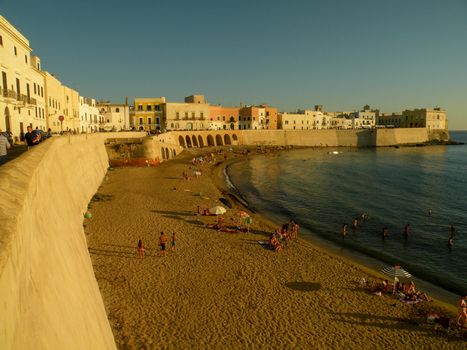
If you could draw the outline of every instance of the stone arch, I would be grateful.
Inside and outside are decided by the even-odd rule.
[[[199,136],[198,134],[198,143],[199,147],[204,147],[204,144],[203,139],[200,134]]]
[[[198,143],[197,139],[195,135],[193,135],[192,138],[192,143],[194,147],[198,147]]]
[[[229,134],[225,134],[224,137],[224,144],[227,145],[231,145],[231,139]]]
[[[222,136],[220,135],[216,135],[216,144],[217,146],[221,146],[223,145]]]
[[[162,146],[161,151],[161,157],[163,160],[167,159],[166,156],[164,148]]]
[[[191,139],[189,135],[186,135],[186,142],[187,148],[191,148],[192,146]]]
[[[212,135],[208,135],[207,138],[208,147],[209,146],[215,146],[214,139]]]
[[[185,147],[183,148],[187,147],[185,145],[185,141],[183,137],[183,136],[180,135],[179,138],[179,142],[180,146]]]
[[[232,137],[234,141],[238,141],[238,138],[236,134],[233,134]]]
[[[172,153],[172,157],[176,157],[176,152],[173,148]]]
[[[165,159],[168,159],[166,160],[170,159],[170,156],[168,148],[165,148]]]

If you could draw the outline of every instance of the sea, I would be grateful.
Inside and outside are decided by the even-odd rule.
[[[301,237],[321,246],[335,254],[343,256],[378,271],[385,266],[399,264],[412,275],[418,286],[436,298],[454,304],[460,295],[467,292],[467,130],[450,134],[452,140],[466,143],[461,145],[413,147],[355,148],[308,148],[252,157],[246,161],[232,164],[226,169],[227,181],[235,192],[243,198],[251,208],[279,225],[294,219],[299,223]],[[455,229],[455,236],[451,249],[447,245],[451,232],[451,224]],[[348,225],[346,238],[342,239],[341,230],[343,223]],[[408,238],[404,234],[405,224],[410,224]],[[350,227],[356,217],[358,224],[355,230]],[[388,233],[387,238],[382,235],[385,227]],[[361,219],[365,212],[367,219]]]

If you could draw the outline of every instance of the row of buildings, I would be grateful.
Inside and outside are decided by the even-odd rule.
[[[121,106],[107,103],[98,103],[95,99],[82,96],[74,89],[63,84],[55,75],[43,70],[40,58],[32,54],[32,50],[28,40],[2,16],[0,16],[0,69],[1,73],[0,98],[0,129],[11,132],[16,140],[20,140],[29,126],[58,133],[62,131],[85,132],[93,132],[107,128],[116,128],[125,129],[129,128],[129,105],[122,104]]]
[[[150,131],[197,130],[243,130],[248,129],[261,130],[274,129],[297,130],[340,129],[393,128],[411,128],[448,129],[447,112],[437,107],[432,109],[426,108],[410,110],[405,110],[400,113],[382,113],[376,109],[372,109],[367,105],[358,111],[324,112],[322,105],[315,105],[314,109],[298,110],[292,113],[280,112],[275,108],[267,105],[228,107],[207,104],[204,95],[192,95],[185,98],[185,102],[167,102],[165,97],[151,98],[134,98],[134,105],[130,107],[130,126],[135,129]]]
[[[0,98],[0,129],[11,132],[17,140],[21,140],[28,125],[53,132],[71,131],[81,133],[116,130],[144,130],[150,132],[160,132],[176,130],[249,130],[275,129],[298,130],[325,129],[350,129],[384,127],[398,127],[438,129],[448,129],[446,112],[439,108],[406,110],[400,113],[382,113],[367,106],[358,111],[325,112],[320,104],[313,109],[299,110],[293,113],[278,112],[277,108],[266,105],[228,107],[209,104],[203,95],[192,95],[185,98],[184,102],[168,102],[165,97],[149,98],[135,98],[131,107],[128,102],[118,104],[100,101],[80,95],[78,91],[65,85],[54,75],[42,69],[40,58],[34,55],[27,39],[4,18],[0,15],[0,68],[2,76]]]

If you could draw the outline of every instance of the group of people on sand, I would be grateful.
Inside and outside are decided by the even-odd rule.
[[[170,249],[173,251],[177,250],[176,249],[176,236],[175,232],[173,233],[171,238],[170,238],[162,232],[161,231],[158,243],[159,247],[160,247],[159,256],[166,256],[167,254],[168,246],[170,243]],[[142,240],[141,238],[138,242],[138,248],[137,246],[139,257],[144,259],[146,247],[144,245]]]
[[[429,301],[428,296],[424,292],[417,290],[413,281],[405,284],[401,282],[396,278],[394,285],[385,280],[379,285],[372,290],[373,294],[380,295],[387,293],[393,293],[397,295],[401,300],[410,301]]]
[[[279,252],[283,250],[289,240],[297,241],[298,237],[299,225],[291,218],[290,222],[283,225],[273,233],[269,236],[269,244],[274,251]]]

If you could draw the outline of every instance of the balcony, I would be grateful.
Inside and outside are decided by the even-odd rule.
[[[15,91],[13,90],[6,89],[2,89],[2,97],[7,100],[15,100],[17,99],[17,95]]]
[[[37,100],[35,98],[29,97],[28,96],[27,104],[31,106],[36,106],[37,104]]]

